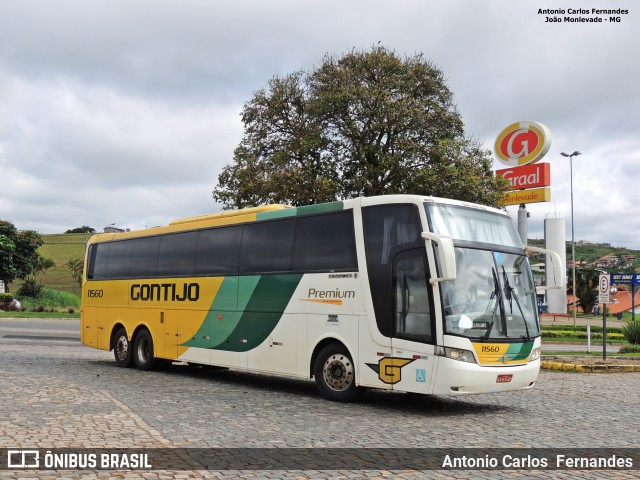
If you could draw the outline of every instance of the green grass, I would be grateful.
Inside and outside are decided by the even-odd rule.
[[[67,292],[59,291],[44,287],[41,294],[38,298],[33,298],[20,296],[16,296],[25,312],[2,312],[2,317],[8,317],[29,318],[27,317],[39,318],[53,316],[67,317],[79,315],[80,301],[80,296]]]
[[[549,356],[582,356],[595,357],[602,358],[603,355],[601,351],[597,352],[591,351],[593,352],[588,353],[584,351],[545,351],[543,344],[542,351],[542,355]],[[640,358],[640,353],[627,353],[607,352],[607,357],[615,357],[636,358]]]
[[[46,234],[42,236],[44,243],[39,250],[39,254],[46,258],[50,258],[55,262],[56,266],[46,271],[42,279],[43,285],[52,289],[73,293],[78,293],[78,286],[74,282],[69,269],[64,266],[69,260],[76,259],[83,259],[85,251],[85,241],[89,239],[91,235],[79,234]],[[17,281],[10,285],[10,292],[16,292],[21,284],[21,281]]]

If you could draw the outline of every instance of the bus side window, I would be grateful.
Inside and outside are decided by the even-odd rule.
[[[200,231],[198,235],[195,264],[195,274],[200,275],[237,275],[238,271],[238,263],[243,226],[222,227],[204,230]]]
[[[161,237],[147,237],[135,239],[134,242],[130,276],[133,278],[153,277],[157,275],[158,251]]]
[[[296,223],[292,271],[342,271],[357,270],[357,258],[353,218],[353,212],[351,210],[344,212],[297,218]]]
[[[109,243],[105,243],[101,244],[95,244],[90,247],[89,258],[87,269],[87,279],[102,279],[106,278],[107,267],[110,245]]]
[[[377,325],[380,333],[390,338],[394,331],[393,321],[394,293],[391,289],[392,281],[391,263],[393,259],[392,252],[401,247],[411,248],[411,245],[425,245],[421,238],[422,228],[417,206],[410,204],[404,205],[382,205],[366,207],[362,210],[364,229],[365,248],[369,281]]]
[[[394,263],[394,276],[393,281],[396,294],[395,323],[394,334],[398,337],[427,342],[431,342],[433,329],[426,269],[423,251],[414,251],[399,253]]]
[[[125,240],[123,241],[117,241],[110,244],[108,259],[106,266],[106,278],[128,278],[131,260],[132,247],[134,242],[131,240]]]
[[[157,270],[156,274],[159,276],[180,276],[193,275],[198,232],[183,232],[160,237]]]
[[[240,251],[240,273],[249,274],[280,272],[287,272],[291,271],[295,223],[295,219],[288,219],[253,223],[244,225]]]

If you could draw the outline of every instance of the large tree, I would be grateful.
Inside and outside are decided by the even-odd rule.
[[[481,148],[478,142],[465,136],[462,120],[453,102],[453,95],[446,85],[443,73],[420,54],[401,58],[384,47],[377,46],[368,51],[352,51],[341,57],[325,56],[321,65],[311,72],[295,72],[282,78],[276,76],[245,105],[242,114],[245,135],[234,153],[233,162],[223,168],[212,195],[227,208],[239,208],[273,202],[299,205],[367,195],[403,193],[442,196],[498,206],[507,182],[493,175],[490,152]]]
[[[14,225],[7,221],[0,220],[0,282],[8,283],[18,278],[23,279],[32,273],[37,264],[39,256],[38,249],[43,243],[41,236],[36,231],[18,231]]]

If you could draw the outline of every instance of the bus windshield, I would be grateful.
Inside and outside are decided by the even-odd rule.
[[[537,318],[537,306],[535,288],[528,260],[524,253],[514,253],[514,249],[522,249],[522,243],[510,217],[488,211],[438,204],[426,204],[432,229],[437,233],[451,236],[454,240],[456,256],[456,269],[458,273],[456,280],[441,283],[444,313],[445,333],[486,340],[502,340],[520,338],[528,340],[540,334]]]
[[[461,335],[472,338],[493,339],[510,339],[517,338],[530,339],[539,335],[539,327],[537,322],[535,289],[530,272],[526,256],[503,252],[468,248],[456,248],[456,261],[458,276],[456,280],[442,283],[442,288],[445,318],[445,333]]]
[[[433,233],[450,236],[455,240],[499,245],[509,247],[523,248],[523,245],[513,222],[509,216],[474,208],[442,204],[435,204],[426,202],[427,212]]]

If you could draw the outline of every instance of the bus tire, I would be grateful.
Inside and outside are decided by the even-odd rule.
[[[155,365],[153,341],[151,335],[148,330],[143,329],[136,335],[133,350],[133,358],[135,367],[140,370],[147,371],[152,369]]]
[[[343,344],[333,343],[326,346],[319,352],[314,365],[314,376],[318,390],[326,398],[333,401],[346,402],[350,402],[358,398],[362,392],[362,388],[356,386],[355,371],[355,367],[351,358]]]
[[[114,337],[113,348],[116,366],[127,368],[132,365],[133,355],[132,357],[133,350],[132,345],[128,338],[125,327],[121,327],[116,332]]]

